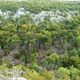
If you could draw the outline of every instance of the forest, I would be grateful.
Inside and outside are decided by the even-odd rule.
[[[0,0],[0,80],[80,80],[80,2],[78,1],[63,1],[45,0],[31,0],[13,1],[14,0],[8,1],[4,0]]]

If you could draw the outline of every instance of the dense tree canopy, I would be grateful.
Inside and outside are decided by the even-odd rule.
[[[25,1],[18,2],[12,1],[0,1],[0,10],[1,8],[0,15],[1,13],[0,18],[0,72],[4,72],[0,74],[3,74],[4,76],[8,76],[8,72],[6,72],[6,70],[8,71],[17,72],[14,70],[18,69],[24,72],[21,76],[31,80],[80,80],[80,16],[79,11],[80,7],[80,2],[57,2],[46,0],[47,1],[41,0],[33,0],[27,1],[29,0]],[[18,12],[19,8],[25,9],[25,12],[26,14],[27,12],[26,11],[30,11],[28,14],[18,15],[18,17],[14,17],[17,12]],[[47,16],[43,13],[48,13],[52,15],[53,16],[51,13],[53,12],[45,12],[47,11],[53,11],[54,13],[58,12],[58,16],[55,14],[54,19],[56,20],[50,21],[50,15]],[[79,12],[75,14],[73,15],[72,16],[73,12],[71,12],[71,18],[69,19],[67,19],[67,15],[69,15],[69,11],[77,11]],[[32,19],[31,15],[33,15],[33,18],[36,18],[35,14],[36,16],[37,14],[38,19],[36,20],[37,22],[40,18],[39,17],[41,17],[42,21],[41,21],[37,23]],[[9,17],[6,18],[4,15],[5,15],[7,11],[12,11],[12,12]],[[60,19],[62,19],[57,21],[55,18]],[[43,20],[43,16],[44,14],[45,16],[45,18]],[[41,15],[41,10],[43,14],[43,15]],[[11,15],[15,14],[14,15],[14,16]],[[18,65],[21,64],[23,65]],[[28,70],[28,74],[27,72]]]

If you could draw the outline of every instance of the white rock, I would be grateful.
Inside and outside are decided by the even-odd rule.
[[[10,80],[17,80],[17,78],[15,77],[11,78],[8,79]]]
[[[25,15],[25,9],[23,8],[19,8],[18,10],[14,15],[14,20],[16,18],[20,18],[21,15]]]
[[[9,78],[9,80],[28,80],[26,78],[20,77],[12,77],[14,78]]]
[[[27,80],[27,79],[20,77],[22,78],[18,78],[18,80]]]
[[[3,14],[1,9],[0,12],[0,16]]]

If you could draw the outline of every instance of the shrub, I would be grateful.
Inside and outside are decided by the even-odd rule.
[[[20,58],[20,54],[16,52],[15,54],[14,52],[14,57],[15,59],[19,59]]]
[[[47,56],[43,63],[43,66],[50,70],[57,69],[61,66],[59,55],[55,53],[50,54],[52,55]]]
[[[67,67],[68,68],[72,66],[72,65],[78,68],[80,67],[80,59],[78,55],[77,54],[73,54],[69,55],[68,54],[64,55],[61,55],[60,58],[61,63],[63,67]]]
[[[78,56],[71,56],[69,60],[71,65],[73,65],[78,68],[80,69],[80,57]]]
[[[70,80],[70,71],[66,68],[60,67],[62,68],[59,68],[57,72],[56,77],[58,80]]]
[[[63,67],[69,67],[70,66],[69,62],[69,58],[68,54],[63,54],[65,55],[60,55],[60,60]]]
[[[73,49],[69,52],[69,56],[74,56],[79,55],[78,50],[76,50],[75,48]]]
[[[80,80],[80,70],[72,66],[70,69],[70,74],[71,80]]]
[[[39,72],[39,67],[37,63],[33,62],[29,67],[29,68],[33,69],[38,72]]]
[[[53,72],[54,71],[48,71],[46,70],[42,72],[41,75],[45,77],[45,80],[55,80],[55,76]]]
[[[40,74],[33,70],[28,70],[28,72],[23,75],[25,78],[32,80],[45,80],[45,78],[44,77],[39,75]]]

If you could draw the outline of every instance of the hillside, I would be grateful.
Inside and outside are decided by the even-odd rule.
[[[0,3],[0,80],[80,80],[80,2],[78,1],[59,1],[45,0],[47,1],[41,0],[36,0],[14,1],[3,1],[1,0]]]

